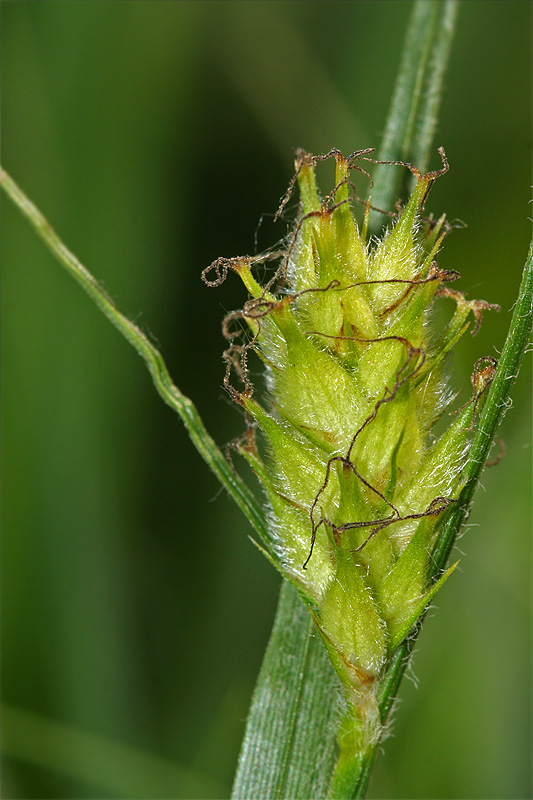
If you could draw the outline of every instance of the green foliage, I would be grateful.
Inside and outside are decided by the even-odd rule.
[[[248,526],[238,509],[227,504],[183,433],[157,399],[136,358],[62,274],[9,205],[4,202],[2,244],[3,284],[3,692],[12,704],[198,769],[230,788],[246,708],[271,624],[277,588],[274,571],[246,540]],[[242,425],[221,397],[219,306],[234,307],[235,296],[205,291],[198,274],[219,252],[253,251],[251,235],[262,212],[272,210],[289,175],[295,145],[323,153],[333,144],[347,152],[376,143],[395,78],[408,6],[399,2],[342,4],[342,17],[323,4],[134,4],[2,4],[3,158],[5,165],[143,330],[155,331],[171,371],[221,443],[236,437]],[[378,762],[370,792],[377,797],[530,797],[529,667],[530,497],[530,417],[519,412],[530,399],[526,360],[502,434],[508,454],[497,469],[486,471],[464,543],[464,571],[449,582],[440,602],[438,624],[429,619],[415,665],[421,688],[402,686],[403,703],[384,759]],[[453,170],[434,190],[430,206],[469,223],[446,242],[442,265],[460,271],[470,294],[498,298],[503,310],[472,339],[464,337],[454,368],[466,401],[471,363],[503,342],[529,236],[527,183],[523,179],[530,131],[527,3],[463,3],[436,143],[445,145]],[[3,795],[13,797],[111,797],[120,791],[48,769],[20,753],[3,759]],[[46,753],[47,737],[31,728],[28,741]],[[191,792],[177,779],[166,797],[189,797]],[[77,760],[86,766],[90,752],[81,742]],[[258,234],[261,249],[269,236],[267,223]]]

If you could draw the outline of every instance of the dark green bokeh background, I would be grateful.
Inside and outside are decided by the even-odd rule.
[[[3,201],[3,696],[8,704],[89,734],[159,756],[205,777],[195,796],[228,796],[248,704],[275,610],[279,578],[246,537],[251,531],[200,460],[175,416],[160,402],[138,357],[62,271],[11,205]],[[159,342],[176,382],[196,403],[208,427],[222,445],[242,431],[242,419],[223,394],[220,319],[245,299],[236,279],[215,292],[201,284],[199,271],[217,256],[251,253],[260,215],[274,212],[291,175],[295,147],[321,153],[335,146],[347,151],[379,144],[399,59],[410,3],[358,2],[2,2],[2,162],[125,311]],[[404,684],[393,730],[371,784],[370,798],[530,798],[531,442],[529,356],[514,392],[514,406],[502,428],[508,455],[496,469],[487,471],[461,547],[461,566],[443,590],[420,638],[413,668],[420,685]],[[435,144],[445,146],[452,169],[434,188],[428,208],[469,224],[446,240],[440,266],[462,272],[461,289],[502,306],[502,313],[486,315],[480,335],[463,342],[455,357],[456,383],[466,400],[473,361],[502,347],[530,236],[530,4],[526,2],[463,2]],[[89,764],[90,783],[11,757],[4,760],[4,798],[117,798],[117,760],[109,750],[108,763]],[[192,792],[186,776],[170,788],[157,774],[136,796],[187,798]],[[262,249],[287,231],[267,216],[258,239]],[[46,753],[50,738],[23,727],[16,736]],[[92,757],[80,747],[80,765]]]

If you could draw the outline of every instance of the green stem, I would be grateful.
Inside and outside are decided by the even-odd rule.
[[[138,327],[120,312],[102,287],[94,277],[65,245],[42,214],[7,173],[0,167],[0,184],[6,193],[29,221],[39,236],[70,275],[74,278],[110,321],[135,349],[144,361],[151,375],[156,388],[163,400],[180,416],[195,447],[243,512],[263,541],[268,539],[266,519],[262,507],[243,481],[235,472],[206,429],[192,401],[180,392],[171,379],[163,358],[159,352]]]
[[[341,800],[357,796],[354,792],[359,784],[360,779],[367,766],[370,772],[372,764],[368,760],[368,754],[358,752],[354,758],[354,753],[344,752],[339,756],[328,794],[328,800]]]
[[[354,800],[361,800],[365,797],[368,784],[373,767],[377,752],[375,748],[366,754],[363,760],[356,785],[352,796]]]
[[[429,51],[425,73],[424,87],[419,103],[410,145],[406,147],[405,158],[412,161],[423,173],[429,169],[430,152],[437,125],[443,86],[443,82],[455,30],[459,6],[458,0],[448,0],[436,4],[437,8],[432,41]],[[415,178],[410,176],[411,185],[410,191],[414,188]],[[424,0],[423,5],[432,4]]]

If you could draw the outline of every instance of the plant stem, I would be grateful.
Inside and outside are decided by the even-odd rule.
[[[429,167],[430,151],[433,142],[438,120],[443,87],[443,81],[447,66],[459,9],[459,0],[445,0],[447,1],[434,4],[438,6],[433,31],[433,38],[425,71],[424,88],[420,99],[410,146],[406,148],[405,157],[410,160],[424,173]],[[413,189],[414,183],[413,175],[410,179]],[[428,5],[427,0],[423,4]]]

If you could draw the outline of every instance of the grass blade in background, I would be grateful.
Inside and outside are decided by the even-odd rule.
[[[437,126],[440,105],[443,89],[443,83],[454,34],[459,8],[459,0],[441,0],[437,5],[437,14],[433,30],[433,38],[427,66],[425,70],[425,78],[422,95],[418,105],[411,145],[407,151],[409,159],[423,172],[429,169],[431,150]]]
[[[35,767],[40,767],[72,778],[88,787],[102,787],[108,796],[129,797],[175,797],[178,793],[182,796],[207,797],[220,796],[220,787],[213,781],[197,772],[182,767],[172,762],[117,742],[107,737],[99,736],[3,703],[1,711],[3,727],[2,748],[4,754],[16,759],[20,759]]]

